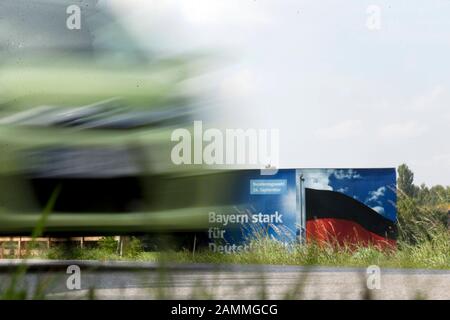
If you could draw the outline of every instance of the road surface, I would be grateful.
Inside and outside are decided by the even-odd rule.
[[[47,299],[221,299],[361,299],[365,298],[376,299],[450,299],[450,270],[386,269],[381,269],[380,282],[369,281],[374,286],[379,283],[379,289],[368,290],[367,285],[368,276],[365,269],[354,268],[314,267],[250,265],[171,264],[163,267],[154,263],[131,262],[64,261],[30,260],[26,262],[27,270],[19,280],[20,285],[15,288],[26,290],[29,299],[37,292]],[[19,265],[23,265],[23,260],[0,260],[0,290],[8,286]],[[73,273],[66,273],[69,265],[80,266],[80,289],[69,290],[75,285]]]

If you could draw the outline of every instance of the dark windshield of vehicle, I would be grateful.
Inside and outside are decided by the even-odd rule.
[[[0,63],[5,63],[20,59],[41,57],[50,58],[61,56],[70,56],[106,59],[124,60],[129,62],[143,59],[145,55],[112,13],[101,1],[91,0],[66,1],[62,0],[0,0]],[[68,10],[71,5],[76,5],[80,10],[80,29],[70,29],[67,24],[74,11]]]

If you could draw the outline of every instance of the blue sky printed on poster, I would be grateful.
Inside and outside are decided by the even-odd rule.
[[[385,217],[396,222],[396,173],[394,168],[388,168],[374,169],[370,169],[298,169],[297,174],[304,174],[305,182],[305,187],[314,189],[335,191],[343,193],[363,203]]]

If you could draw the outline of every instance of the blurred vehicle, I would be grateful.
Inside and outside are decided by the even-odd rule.
[[[42,218],[42,213],[55,193],[55,202],[48,208],[51,212],[45,219],[45,234],[107,234],[193,230],[204,228],[207,224],[206,213],[218,206],[227,206],[227,197],[218,184],[225,186],[233,178],[226,173],[218,174],[190,166],[175,166],[170,159],[171,142],[170,137],[172,129],[192,123],[195,100],[182,91],[180,84],[191,75],[193,68],[190,60],[183,57],[160,58],[141,49],[108,9],[93,1],[75,2],[81,8],[81,29],[67,29],[67,8],[73,1],[29,0],[7,0],[0,2],[0,234],[30,234]]]

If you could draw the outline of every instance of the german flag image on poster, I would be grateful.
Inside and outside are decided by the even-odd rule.
[[[397,231],[396,216],[395,171],[388,169],[312,169],[303,171],[306,227],[306,241],[313,241],[337,244],[364,245],[372,245],[382,248],[392,248],[396,246]]]

